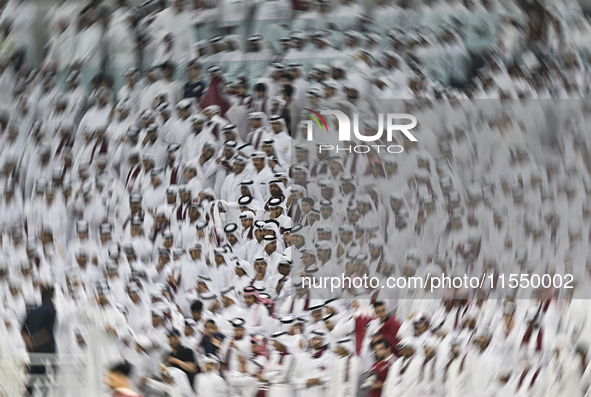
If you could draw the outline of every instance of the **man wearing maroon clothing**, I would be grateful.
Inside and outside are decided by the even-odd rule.
[[[401,327],[401,323],[394,314],[389,313],[386,305],[384,301],[376,301],[374,304],[374,311],[377,318],[380,322],[382,324],[381,327],[378,331],[388,343],[390,347],[391,346],[397,346],[399,339],[397,336],[398,331]],[[397,356],[397,352],[394,347],[393,353]]]
[[[393,355],[391,352],[389,343],[383,339],[375,343],[374,348],[377,360],[373,365],[370,372],[377,377],[370,388],[369,397],[380,397],[382,394],[382,389],[390,368],[394,360]]]

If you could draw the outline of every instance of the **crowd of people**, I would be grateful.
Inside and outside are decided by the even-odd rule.
[[[591,396],[590,338],[591,219],[591,157],[588,124],[590,22],[576,1],[457,0],[263,0],[57,1],[42,17],[34,0],[1,1],[0,46],[0,396],[41,395],[87,395],[195,397],[406,396]],[[430,277],[443,273],[487,280],[477,288],[451,287],[431,291]],[[419,123],[407,133],[386,134],[387,114],[413,115]],[[424,287],[384,288],[390,278],[426,280]],[[353,121],[350,141],[338,140],[342,120],[335,111]],[[315,281],[346,276],[338,288],[317,288]],[[552,284],[521,283],[534,275]],[[520,284],[509,288],[509,275],[518,275]],[[379,286],[355,283],[370,276]],[[44,44],[34,32],[44,28]]]

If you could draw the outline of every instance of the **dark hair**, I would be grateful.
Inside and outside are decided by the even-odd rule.
[[[41,287],[41,297],[43,301],[52,299],[54,295],[54,290],[53,286],[47,285],[45,285]]]
[[[312,207],[313,207],[315,203],[314,199],[313,199],[309,197],[306,197],[302,199],[302,203],[307,203]]]
[[[257,83],[254,87],[254,90],[257,92],[266,92],[267,89],[265,84],[261,83]]]
[[[283,87],[283,91],[285,95],[286,96],[291,98],[293,94],[294,89],[293,88],[291,85],[286,85]]]
[[[193,67],[198,69],[201,70],[203,68],[201,63],[195,59],[188,63],[187,68]]]
[[[273,223],[274,224],[279,227],[280,227],[280,223],[277,220],[273,219],[269,219],[265,221],[265,224]]]
[[[382,338],[382,339],[377,340],[374,345],[374,348],[381,344],[383,344],[385,349],[391,348],[390,347],[390,345],[387,340]]]
[[[198,300],[194,302],[193,302],[190,309],[194,312],[202,312],[203,308],[203,304],[202,301]]]
[[[380,306],[384,306],[385,304],[385,302],[383,301],[377,301],[373,303],[373,307],[376,308]]]
[[[384,340],[383,336],[379,331],[375,333],[372,336],[372,339],[370,343],[370,346],[372,350],[375,350],[375,346],[383,340]],[[373,338],[376,338],[375,341]]]
[[[173,62],[169,61],[165,61],[160,65],[162,69],[170,69],[174,73],[176,66]]]
[[[205,323],[206,326],[209,322],[210,323],[215,326],[216,326],[216,324],[214,320],[212,319],[208,319]]]
[[[121,362],[116,364],[109,368],[110,372],[128,377],[131,375],[132,371],[132,365],[126,362]]]
[[[285,72],[280,75],[280,78],[284,78],[290,80],[288,81],[293,81],[294,79],[294,77],[289,73]]]
[[[99,72],[92,77],[91,83],[96,87],[97,87],[104,84],[105,85],[110,88],[112,88],[113,84],[112,78],[107,74],[100,72]]]
[[[245,76],[241,76],[239,79],[238,84],[244,86],[245,89],[247,90],[249,87],[247,79]]]

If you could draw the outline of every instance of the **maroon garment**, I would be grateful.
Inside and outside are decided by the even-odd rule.
[[[363,343],[364,338],[366,333],[366,328],[367,324],[373,320],[373,317],[366,315],[361,315],[359,316],[355,316],[355,351],[358,356],[360,355]]]
[[[107,153],[108,149],[108,143],[107,139],[102,141],[97,141],[94,146],[91,154],[90,161],[91,162],[92,162],[95,156],[99,154],[102,154]]]
[[[177,183],[178,176],[179,172],[180,164],[176,163],[172,168],[170,180],[170,184],[172,185],[176,185]]]
[[[176,214],[177,220],[182,221],[183,221],[186,219],[187,211],[189,207],[189,202],[185,203],[181,203],[178,208],[176,212]]]
[[[401,326],[401,322],[393,315],[389,315],[389,316],[385,322],[382,326],[379,332],[389,344],[392,348],[393,353],[397,356],[397,351],[394,350],[399,341],[396,335],[397,335],[398,331]]]
[[[223,95],[223,82],[221,76],[215,76],[211,82],[207,92],[202,99],[201,106],[203,109],[211,105],[217,105],[221,107],[220,115],[223,116],[227,112],[230,107],[229,103],[226,100]]]
[[[64,147],[68,147],[72,148],[73,147],[74,139],[73,137],[68,138],[63,136],[58,147],[56,151],[55,156],[59,156]]]
[[[141,170],[142,169],[141,164],[136,164],[130,169],[128,174],[126,178],[125,186],[130,194],[133,189],[133,187],[136,180]]]
[[[292,4],[293,10],[301,11],[305,9],[302,7],[301,0],[291,0]]]
[[[538,330],[536,341],[536,351],[540,352],[541,350],[542,352],[543,338],[543,329],[541,326]],[[521,345],[526,347],[529,343],[533,333],[533,330],[528,329],[525,333],[522,339]]]
[[[391,358],[386,360],[377,362],[372,366],[371,371],[373,374],[377,375],[377,381],[385,382],[390,368],[392,364]],[[369,392],[369,397],[380,397],[382,393],[382,389],[374,389]]]
[[[541,371],[541,368],[538,368],[532,377],[530,383],[527,389],[531,389],[534,385]],[[521,375],[518,382],[517,390],[519,390],[521,387],[529,371],[523,371]]]

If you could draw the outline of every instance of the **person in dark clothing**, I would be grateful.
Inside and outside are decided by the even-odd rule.
[[[52,286],[43,286],[41,290],[41,295],[42,301],[40,306],[32,310],[28,313],[24,322],[21,328],[21,334],[25,343],[28,352],[36,354],[56,354],[56,345],[54,332],[54,328],[56,320],[56,311],[53,302],[54,291]],[[29,373],[33,375],[44,375],[48,369],[43,365],[29,365]],[[39,360],[31,359],[32,364]]]
[[[198,371],[198,367],[195,361],[194,352],[180,343],[180,338],[181,334],[179,330],[174,329],[168,333],[168,340],[172,351],[163,358],[163,361],[169,366],[177,368],[183,371],[187,376],[191,385],[193,385],[194,378]]]
[[[283,86],[283,98],[287,104],[282,108],[282,113],[281,115],[285,122],[289,135],[292,136],[292,117],[291,110],[290,106],[292,101],[294,90],[293,86],[289,84]]]
[[[32,353],[56,353],[56,347],[54,335],[54,328],[56,317],[56,311],[53,302],[53,287],[42,287],[41,296],[42,294],[42,302],[40,306],[29,312],[22,326],[21,333],[26,344],[28,351]]]
[[[202,302],[198,300],[191,305],[191,314],[195,321],[199,323],[202,319],[203,306],[203,302]]]
[[[204,81],[200,77],[202,66],[197,62],[191,62],[187,67],[187,72],[189,81],[184,85],[183,98],[195,98],[197,102],[199,102],[204,93],[206,86]]]
[[[225,336],[218,332],[218,328],[214,320],[208,319],[204,326],[204,335],[201,344],[205,355],[211,354],[215,355],[219,357],[220,348]]]

